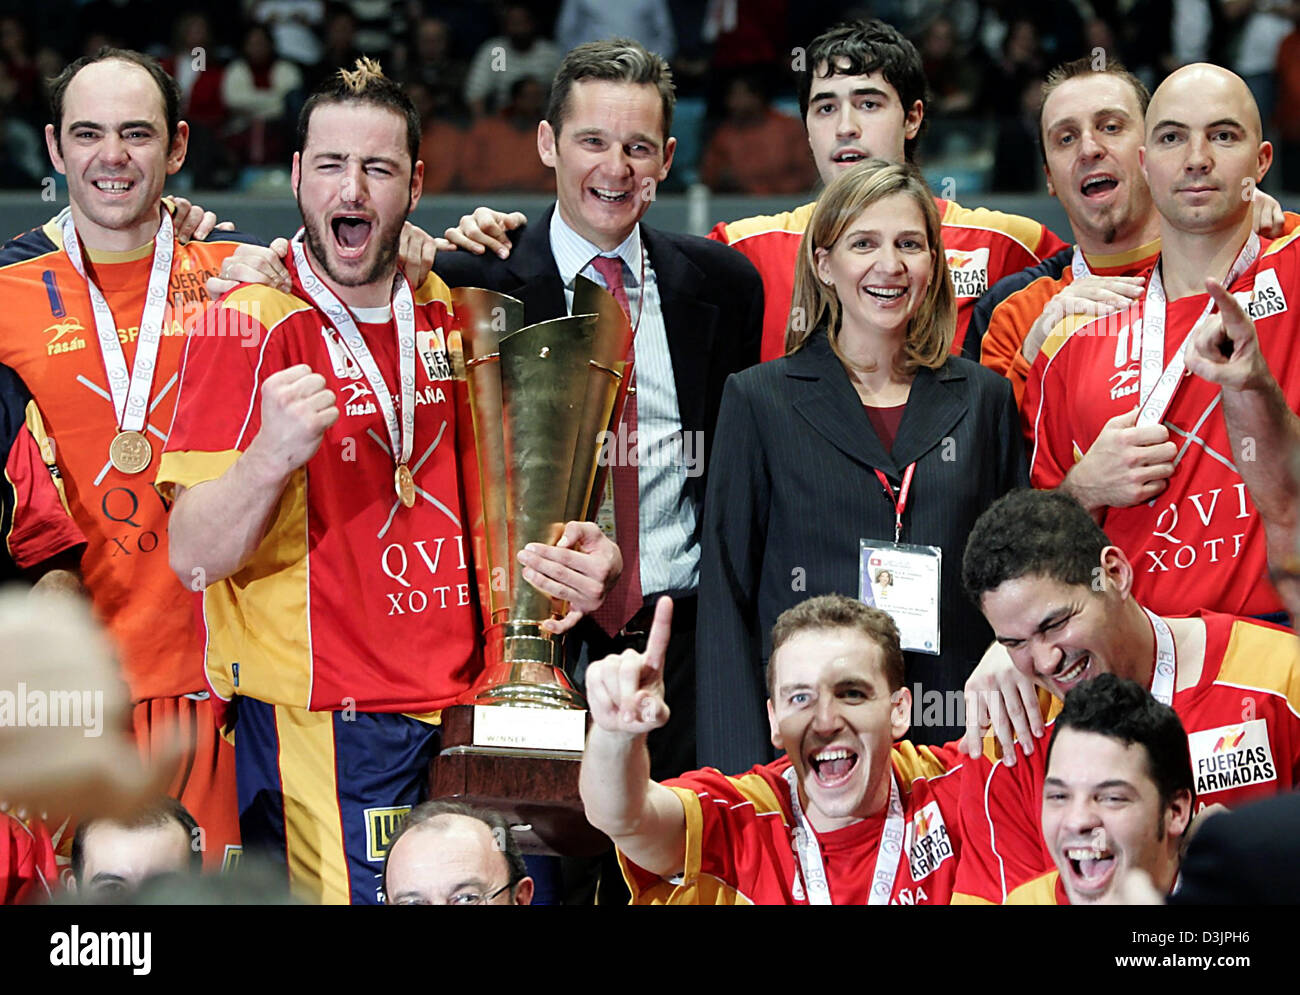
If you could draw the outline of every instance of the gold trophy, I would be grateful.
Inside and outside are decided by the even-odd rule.
[[[524,581],[515,553],[530,542],[555,544],[568,521],[594,518],[606,472],[599,459],[604,433],[617,427],[625,398],[632,329],[619,303],[599,285],[578,276],[572,316],[523,327],[523,303],[504,295],[472,287],[452,291],[456,326],[448,342],[456,388],[458,443],[476,576],[485,627],[484,671],[462,701],[443,711],[443,749],[431,770],[431,797],[456,797],[505,812],[513,821],[522,846],[533,853],[598,853],[607,843],[584,821],[576,778],[586,731],[586,705],[564,672],[562,639],[541,628],[543,620],[563,618],[569,607]]]

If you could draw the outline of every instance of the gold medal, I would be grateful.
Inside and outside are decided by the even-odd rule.
[[[152,448],[150,443],[142,432],[125,430],[119,432],[113,439],[109,449],[109,455],[112,465],[120,472],[127,474],[138,474],[147,469],[152,461]]]
[[[395,473],[395,486],[396,492],[403,505],[408,508],[414,507],[415,499],[415,486],[412,474],[409,467],[403,463],[398,466]]]

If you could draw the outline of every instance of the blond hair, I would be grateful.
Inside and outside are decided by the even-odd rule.
[[[884,198],[901,192],[913,198],[923,214],[932,263],[930,281],[923,299],[908,323],[903,349],[897,361],[898,372],[908,374],[921,367],[936,369],[943,365],[951,351],[956,325],[956,303],[941,239],[941,221],[932,195],[916,166],[873,159],[855,165],[841,173],[820,196],[801,242],[785,343],[788,356],[804,346],[815,330],[824,323],[834,352],[844,362],[838,343],[842,310],[834,286],[823,283],[818,276],[816,250],[831,250],[862,211]]]

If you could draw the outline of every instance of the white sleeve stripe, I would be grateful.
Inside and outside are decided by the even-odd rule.
[[[992,779],[994,775],[1003,762],[1000,758],[991,769],[985,785],[984,800],[985,815],[988,823],[990,844],[991,851],[998,864],[998,871],[1001,894],[1000,904],[1005,904],[1007,893],[1004,863],[997,849],[995,825],[989,807],[989,797]]]

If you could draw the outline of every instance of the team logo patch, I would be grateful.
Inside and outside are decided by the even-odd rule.
[[[1265,719],[1257,719],[1234,724],[1188,734],[1188,739],[1198,795],[1277,780],[1277,776]]]
[[[430,331],[419,330],[416,335],[417,352],[420,357],[427,378],[432,381],[451,379],[451,371],[443,329],[439,327]]]
[[[1250,318],[1255,321],[1285,312],[1288,308],[1286,299],[1275,270],[1268,269],[1260,271],[1257,275],[1251,292],[1234,294],[1241,302],[1246,309]]]
[[[938,804],[932,801],[924,806],[913,818],[907,827],[905,842],[912,880],[917,883],[933,872],[953,855],[953,847]]]
[[[378,409],[373,399],[373,390],[364,382],[358,380],[349,382],[343,384],[341,389],[344,394],[345,413],[350,416],[362,416],[376,413]]]
[[[945,252],[956,297],[961,298],[978,297],[988,289],[989,248],[983,247],[978,249],[964,250],[949,249]]]
[[[367,840],[367,858],[371,861],[384,861],[393,837],[395,836],[406,816],[411,811],[411,806],[369,808],[364,810]]]
[[[223,872],[235,871],[240,865],[243,854],[243,847],[240,845],[233,845],[227,844],[224,849],[221,870]]]
[[[1140,388],[1139,377],[1140,369],[1135,363],[1123,369],[1119,370],[1110,377],[1110,396],[1112,400],[1131,394],[1137,393]]]
[[[53,336],[46,343],[48,357],[80,350],[86,348],[86,340],[80,333],[87,331],[76,316],[70,316],[49,326],[44,330],[44,334]]]

